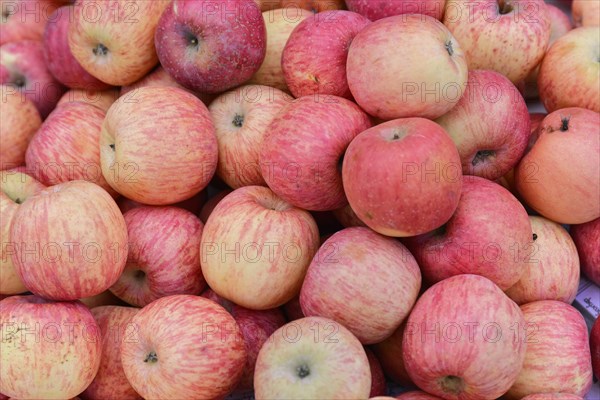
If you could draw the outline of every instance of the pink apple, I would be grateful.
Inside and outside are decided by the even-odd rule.
[[[212,301],[199,296],[183,295],[175,295],[159,299],[146,306],[133,317],[131,323],[135,328],[135,340],[124,340],[121,344],[121,359],[123,370],[132,387],[144,398],[169,398],[173,399],[194,398],[209,399],[220,398],[231,392],[242,375],[246,360],[243,337],[239,327],[232,316],[222,307]]]
[[[559,301],[545,300],[526,304],[521,307],[527,325],[520,325],[526,327],[527,350],[523,367],[516,381],[506,395],[508,399],[521,399],[527,395],[544,392],[551,393],[555,392],[570,393],[582,397],[590,390],[592,383],[592,369],[587,327],[583,317],[574,307]]]
[[[408,374],[418,387],[431,394],[448,399],[498,398],[510,388],[517,378],[526,354],[526,341],[520,330],[525,326],[525,319],[519,307],[502,292],[492,281],[478,275],[458,275],[440,282],[428,289],[419,299],[408,319],[403,342],[403,356]]]
[[[47,188],[30,197],[20,206],[15,214],[10,233],[12,259],[18,274],[27,288],[35,294],[51,300],[72,300],[99,294],[112,285],[122,273],[127,256],[127,231],[124,219],[112,197],[97,185],[84,181],[72,181]]]
[[[431,121],[420,118],[407,118],[387,122],[376,126],[358,135],[348,147],[345,154],[342,172],[344,189],[352,208],[360,219],[372,229],[379,233],[389,236],[411,236],[427,232],[437,228],[448,221],[457,207],[462,187],[460,159],[456,147],[443,128]]]
[[[259,8],[253,0],[231,0],[216,2],[209,0],[186,1],[182,0],[174,0],[161,17],[155,35],[156,48],[160,62],[167,72],[180,84],[190,89],[205,93],[219,93],[240,85],[249,79],[259,68],[265,56],[266,48],[266,28]]]
[[[570,233],[577,248],[581,264],[581,272],[596,284],[600,286],[600,245],[600,217],[594,220],[580,225],[572,225],[570,228]]]
[[[532,394],[524,397],[520,400],[584,400],[583,397],[578,396],[573,394],[565,393],[538,393],[536,394]]]
[[[110,108],[103,123],[100,144],[101,163],[103,175],[113,189],[130,199],[149,205],[164,205],[176,203],[192,197],[207,186],[216,168],[218,154],[217,143],[212,122],[207,108],[201,101],[191,94],[181,89],[170,87],[145,87],[135,91],[134,100],[128,100],[127,95],[121,97]]]
[[[326,99],[316,100],[311,96],[305,96],[286,106],[273,120],[264,139],[260,155],[260,165],[263,177],[271,189],[284,200],[300,208],[318,211],[331,210],[342,207],[347,203],[339,165],[350,142],[360,133],[371,126],[370,118],[354,102],[338,97],[330,96]]]
[[[0,0],[0,7],[1,17],[0,22],[0,46],[6,43],[24,40],[32,40],[41,41],[43,34],[45,25],[50,18],[53,12],[58,6],[58,2],[50,0]]]
[[[204,224],[207,222],[208,218],[218,203],[230,193],[233,191],[227,189],[219,192],[209,199],[204,205],[201,210],[199,215],[200,219]]]
[[[199,215],[207,199],[207,190],[203,190],[194,196],[188,199],[178,203],[172,205],[186,210],[197,216]],[[124,197],[120,197],[117,201],[117,203],[122,213],[124,214],[128,211],[136,207],[145,206],[144,204],[128,199]]]
[[[98,325],[89,310],[79,302],[55,302],[35,296],[12,296],[0,301],[0,331],[2,338],[2,350],[0,354],[0,391],[7,396],[20,399],[48,398],[61,399],[69,399],[79,394],[91,383],[99,367],[102,349]]]
[[[377,0],[345,0],[349,10],[353,11],[362,15],[373,21],[392,16],[404,14],[424,14],[437,19],[441,21],[444,11],[444,7],[446,0],[397,0],[393,1]]]
[[[395,332],[391,336],[380,342],[371,346],[374,352],[381,364],[385,375],[393,382],[398,383],[404,386],[411,386],[413,384],[406,370],[402,353],[402,344],[405,328],[406,330],[406,322],[405,320]]]
[[[319,245],[319,236],[316,223],[308,212],[292,206],[274,194],[270,189],[259,186],[247,186],[234,191],[221,200],[210,215],[203,231],[201,247],[201,259],[202,271],[209,286],[219,295],[243,307],[259,310],[274,308],[284,304],[299,293],[306,271]]]
[[[590,334],[590,345],[592,360],[593,371],[595,376],[600,376],[600,319],[596,319],[595,323],[593,325],[592,330]]]
[[[378,359],[373,352],[369,349],[365,347],[364,349],[367,356],[370,368],[371,376],[371,391],[369,396],[372,398],[378,396],[382,396],[386,394],[387,388],[387,384],[382,367]]]
[[[442,398],[441,398],[419,390],[413,390],[415,391],[411,391],[403,393],[395,398],[397,400],[442,400]]]
[[[215,128],[219,149],[219,158],[216,173],[231,188],[253,185],[265,185],[265,181],[262,175],[259,163],[259,155],[263,146],[263,138],[270,129],[270,125],[274,118],[280,110],[294,99],[280,89],[259,85],[246,85],[221,95],[210,104],[209,109]]]
[[[574,22],[576,27],[584,26],[585,27],[589,27],[600,26],[600,0],[573,0],[572,5],[572,14]]]
[[[125,212],[124,217],[127,227],[129,249],[125,268],[121,276],[110,289],[113,294],[131,305],[142,307],[159,298],[177,294],[199,295],[206,285],[200,266],[200,243],[203,226],[199,218],[190,212],[176,207],[162,207],[140,206]]]
[[[64,103],[83,102],[96,106],[106,113],[110,107],[119,97],[119,89],[112,89],[101,91],[77,89],[73,89],[66,92],[60,99],[57,104],[57,106]]]

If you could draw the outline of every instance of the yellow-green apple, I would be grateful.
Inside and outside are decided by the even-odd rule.
[[[58,3],[51,0],[0,0],[0,46],[6,43],[24,40],[32,40],[41,41],[45,26],[54,10],[58,7]]]
[[[219,295],[241,306],[252,309],[262,310],[281,306],[299,293],[307,269],[319,245],[319,235],[317,226],[312,216],[308,212],[295,207],[280,198],[268,188],[260,186],[247,186],[235,190],[218,203],[209,217],[204,228],[201,246],[201,259],[202,271],[209,286]]]
[[[48,116],[31,140],[26,153],[26,164],[28,169],[34,171],[36,177],[47,186],[74,180],[85,180],[97,184],[115,197],[117,193],[112,189],[103,176],[100,164],[100,150],[98,146],[103,121],[106,113],[93,105],[82,102],[61,104]]]
[[[494,71],[486,70],[469,70],[468,83],[458,104],[447,113],[436,120],[450,135],[457,147],[461,158],[463,174],[480,176],[492,180],[498,179],[515,166],[522,157],[530,137],[530,120],[527,105],[515,86],[506,77]]]
[[[119,89],[111,89],[102,91],[78,89],[73,89],[66,92],[60,99],[57,104],[57,106],[64,103],[82,102],[91,104],[101,109],[106,113],[110,107],[119,97]]]
[[[329,399],[333,400],[364,399],[369,397],[371,382],[369,362],[364,350],[358,339],[342,325],[326,318],[316,317],[307,317],[289,323],[278,329],[268,340],[259,352],[254,377],[255,396],[257,400],[296,399]]]
[[[519,201],[505,188],[493,182],[483,178],[473,176],[464,178],[461,197],[456,211],[444,226],[420,236],[408,238],[404,241],[415,256],[423,274],[424,281],[431,284],[459,274],[474,274],[483,276],[491,280],[503,290],[508,289],[519,281],[525,272],[528,264],[535,256],[532,241],[532,228],[526,211]],[[493,217],[490,211],[490,204],[494,204]]]
[[[539,136],[532,148],[523,158],[515,169],[516,188],[523,199],[533,209],[547,218],[559,223],[570,224],[581,224],[600,217],[600,134],[600,114],[583,108],[567,108],[552,112],[543,121],[539,128]]]
[[[119,86],[131,84],[141,78],[154,68],[158,60],[154,44],[154,34],[161,15],[170,2],[166,0],[119,0],[115,1],[101,0],[92,2],[84,0],[76,0],[68,28],[68,43],[72,54],[82,67],[92,75],[102,81],[112,85]]]
[[[385,374],[391,381],[406,386],[412,386],[413,384],[406,370],[402,354],[402,344],[404,332],[406,328],[406,320],[394,332],[394,333],[383,341],[373,345],[370,347],[378,358]]]
[[[481,276],[466,274],[451,277],[432,286],[420,297],[408,319],[403,341],[403,355],[407,372],[415,384],[424,391],[446,399],[494,399],[499,397],[511,387],[519,375],[526,353],[527,343],[521,331],[525,325],[525,319],[519,307],[490,280]]]
[[[96,307],[105,306],[124,306],[127,304],[118,298],[108,290],[107,290],[99,294],[93,296],[85,297],[78,300],[91,309]]]
[[[85,400],[103,400],[108,399],[131,400],[141,400],[141,396],[132,388],[126,377],[121,364],[120,355],[120,347],[122,342],[136,340],[137,329],[131,323],[134,316],[138,313],[139,309],[131,307],[111,306],[101,306],[90,310],[99,327],[102,347],[102,352],[99,369],[92,382],[81,395]]]
[[[592,362],[593,371],[595,376],[600,376],[600,319],[596,319],[595,323],[593,325],[592,329],[590,333],[590,348],[591,352]]]
[[[286,323],[285,316],[280,308],[259,311],[255,310],[251,310],[237,305],[216,294],[213,290],[209,288],[202,295],[222,306],[232,315],[239,327],[244,340],[244,344],[247,356],[244,371],[235,391],[241,392],[253,389],[254,371],[257,357],[260,350],[264,344],[275,331]]]
[[[128,211],[123,215],[127,226],[129,249],[125,269],[117,281],[110,289],[113,294],[131,305],[142,307],[159,298],[177,294],[199,295],[206,285],[200,266],[200,247],[203,225],[197,216],[186,210],[176,207],[163,207],[139,206]]]
[[[370,397],[382,396],[386,394],[387,388],[387,384],[383,370],[381,364],[378,359],[373,352],[369,349],[365,347],[364,350],[368,360],[371,374],[371,386]]]
[[[43,40],[44,59],[48,69],[55,78],[61,83],[69,88],[93,90],[105,90],[110,88],[110,85],[103,82],[93,76],[86,71],[73,56],[69,47],[68,36],[69,22],[73,15],[73,6],[64,6],[54,11],[54,12],[49,18],[44,31]]]
[[[552,393],[557,392],[574,394],[584,398],[592,386],[592,366],[587,327],[584,318],[573,306],[560,301],[544,300],[530,303],[521,306],[526,325],[519,325],[526,327],[527,349],[523,366],[515,383],[506,394],[506,399],[521,399],[530,394],[547,392]]]
[[[360,227],[361,226],[366,226],[366,224],[358,218],[356,214],[351,207],[348,203],[347,205],[338,209],[332,211],[335,217],[341,225],[347,228],[356,226]]]
[[[304,96],[287,105],[272,121],[263,140],[260,156],[260,165],[263,177],[271,189],[284,200],[300,208],[317,211],[332,210],[344,206],[347,202],[342,183],[342,178],[339,165],[350,142],[360,133],[371,126],[370,117],[351,101],[339,97],[331,96],[319,100],[312,96]]]
[[[123,271],[127,257],[127,229],[122,215],[112,197],[104,190],[95,184],[85,181],[71,181],[47,188],[30,197],[20,206],[15,214],[9,236],[12,247],[12,257],[17,273],[29,291],[45,298],[55,300],[72,300],[99,294],[114,284]]]
[[[543,58],[548,45],[551,30],[550,23],[544,0],[484,0],[480,1],[464,0],[447,0],[443,21],[463,48],[470,69],[489,69],[494,70],[504,75],[514,83],[522,81],[539,63]]]
[[[434,122],[421,118],[405,118],[386,122],[363,132],[354,139],[346,151],[342,168],[343,186],[349,202],[359,219],[377,232],[389,236],[413,236],[436,229],[448,221],[457,207],[461,193],[462,177],[460,158],[456,147],[444,129]]]
[[[260,67],[252,77],[249,82],[254,84],[258,84],[273,87],[282,90],[287,90],[288,88],[282,68],[282,54],[290,35],[295,28],[299,24],[312,14],[308,11],[301,8],[285,8],[262,12],[266,28],[267,45],[264,59]]]
[[[315,255],[308,269],[300,294],[300,302],[304,316],[319,316],[331,319],[345,326],[364,344],[378,343],[390,336],[408,315],[416,301],[421,285],[421,274],[416,261],[404,245],[394,239],[382,236],[364,227],[342,229],[325,241]],[[377,314],[377,319],[370,318],[371,313]]]
[[[578,290],[580,274],[580,265],[576,247],[568,232],[561,225],[539,216],[529,216],[533,234],[532,250],[527,262],[525,271],[518,282],[504,292],[519,305],[541,300],[557,300],[570,304],[574,300]]]
[[[266,48],[266,30],[260,9],[253,0],[231,0],[215,2],[211,0],[200,0],[194,1],[174,0],[161,16],[155,35],[156,50],[161,64],[165,69],[178,83],[192,90],[204,93],[219,93],[240,85],[251,78],[259,68],[265,56]]]
[[[181,399],[188,398],[209,399],[222,398],[233,390],[242,375],[246,360],[246,353],[242,334],[234,318],[221,306],[210,300],[199,296],[185,295],[173,295],[156,300],[137,313],[131,321],[135,333],[134,340],[124,340],[121,344],[121,363],[127,379],[135,390],[144,398],[163,399]]]
[[[545,108],[550,112],[569,107],[583,107],[600,113],[600,67],[598,49],[600,45],[600,27],[583,27],[574,29],[557,40],[549,49],[541,65],[538,83],[540,98]]]
[[[34,103],[43,119],[53,110],[65,89],[47,69],[43,54],[43,46],[41,42],[28,40],[30,41],[11,42],[0,46],[0,84],[8,86],[20,92]]]
[[[9,295],[23,293],[27,291],[21,279],[15,270],[11,255],[10,229],[16,213],[21,204],[29,197],[34,195],[46,187],[28,174],[14,170],[5,170],[0,172],[0,229],[1,247],[0,274],[2,278],[0,281],[0,294]]]
[[[584,400],[583,397],[568,393],[537,393],[535,394],[527,395],[520,400]]]
[[[600,286],[600,217],[590,222],[578,225],[572,225],[570,228],[570,233],[577,248],[581,265],[581,272],[596,284]]]
[[[40,115],[34,103],[28,99],[15,89],[1,84],[0,91],[2,106],[2,111],[0,114],[0,170],[10,169],[24,164],[26,150],[31,139],[40,126],[42,122]]]
[[[218,149],[214,128],[208,109],[198,98],[184,90],[172,87],[144,87],[132,92],[136,95],[130,99],[127,94],[119,98],[110,108],[103,123],[100,141],[101,166],[104,177],[116,191],[132,200],[151,205],[164,205],[176,203],[190,198],[206,187],[213,175],[217,165]]]
[[[442,400],[442,398],[441,398],[419,390],[412,390],[414,391],[405,392],[401,394],[394,399],[398,400]]]
[[[336,10],[323,12],[314,15],[301,22],[292,32],[287,41],[281,57],[281,66],[289,90],[296,97],[311,95],[326,94],[351,98],[346,72],[346,66],[350,44],[356,35],[365,27],[370,24],[370,20],[359,14],[350,11]]]
[[[444,13],[444,8],[446,0],[397,0],[393,1],[381,0],[345,0],[349,10],[353,11],[362,15],[373,21],[392,16],[406,14],[423,14],[441,20]]]
[[[203,206],[200,212],[199,216],[201,220],[204,224],[207,222],[208,218],[218,203],[230,193],[232,190],[226,189],[219,192],[209,199]]]
[[[387,120],[405,117],[421,117],[434,119],[448,112],[459,100],[467,80],[468,71],[466,59],[460,44],[442,23],[430,16],[410,14],[385,18],[369,25],[357,34],[350,45],[347,63],[347,77],[350,90],[359,105],[368,113],[378,118]]]
[[[88,308],[80,302],[55,302],[35,296],[12,296],[0,301],[0,332],[2,339],[2,350],[0,354],[0,391],[8,396],[19,399],[69,399],[81,393],[92,381],[98,370],[101,358],[102,345],[99,336],[99,327]]]
[[[273,119],[281,109],[294,99],[281,90],[271,87],[259,85],[245,85],[221,95],[210,104],[209,109],[215,129],[219,150],[219,155],[216,173],[228,186],[234,189],[244,186],[257,185],[266,185],[259,163],[259,155],[263,146],[263,140]]]
[[[572,14],[574,22],[576,27],[584,26],[585,27],[600,26],[600,0],[573,0],[572,5]]]

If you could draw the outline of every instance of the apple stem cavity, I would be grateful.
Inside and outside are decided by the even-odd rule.
[[[25,77],[21,75],[17,75],[13,80],[14,85],[19,88],[22,88],[26,86],[26,81]]]
[[[199,40],[197,36],[191,32],[187,31],[183,33],[186,43],[189,45],[187,46],[196,49],[199,47]]]
[[[109,50],[106,46],[101,43],[98,43],[97,46],[92,49],[93,54],[97,56],[105,56],[108,54]]]
[[[463,379],[459,378],[460,377],[450,375],[445,377],[441,378],[439,382],[442,390],[447,393],[458,395],[464,391],[464,383]]]
[[[22,200],[19,198],[17,198],[13,201],[17,204],[22,204]]]
[[[113,143],[114,144],[110,144],[109,146],[114,152],[115,150],[115,144]]]
[[[492,150],[481,150],[476,153],[472,161],[472,166],[476,166],[486,161],[487,158],[491,157],[496,153]]]
[[[305,364],[298,366],[296,369],[298,376],[302,379],[310,375],[310,368]]]
[[[451,40],[449,40],[445,43],[445,47],[447,51],[450,56],[453,56],[454,52],[453,47]]]
[[[232,122],[232,123],[235,127],[240,128],[243,126],[244,118],[244,117],[238,114],[236,114],[233,119]]]
[[[134,272],[134,275],[135,279],[140,280],[140,281],[145,279],[146,275],[146,273],[145,272],[141,270],[138,270]]]
[[[144,360],[145,363],[154,363],[158,362],[158,358],[156,352],[152,351],[151,351]]]

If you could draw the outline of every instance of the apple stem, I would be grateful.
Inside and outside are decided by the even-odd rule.
[[[115,144],[110,144],[109,146],[114,152],[115,150]]]
[[[538,235],[534,233],[533,234],[533,241],[536,241],[538,237]]]
[[[449,393],[456,395],[461,394],[464,390],[464,381],[459,377],[450,375],[442,378],[439,382],[443,391]]]
[[[453,56],[454,52],[452,44],[452,43],[449,39],[449,41],[445,43],[445,47],[450,56]]]
[[[472,165],[475,166],[485,161],[485,159],[494,155],[494,151],[492,150],[482,150],[477,152],[472,161]]]
[[[232,122],[234,126],[240,128],[243,126],[244,118],[244,117],[238,114],[236,114],[233,119]]]
[[[15,201],[15,203],[19,204],[23,203],[22,202],[20,198],[16,198]]]
[[[560,130],[563,132],[565,132],[569,130],[569,127],[570,117],[564,117],[562,118],[561,119],[561,126]]]

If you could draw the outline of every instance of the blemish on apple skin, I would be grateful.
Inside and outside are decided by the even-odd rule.
[[[538,235],[534,233],[533,234],[533,241],[536,241],[538,237]]]
[[[369,219],[373,219],[373,217],[372,213],[368,212],[366,212],[365,215],[365,217]]]

